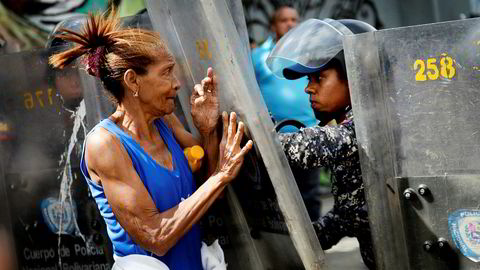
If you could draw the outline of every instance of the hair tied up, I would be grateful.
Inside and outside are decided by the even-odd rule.
[[[148,65],[155,63],[161,57],[172,57],[164,42],[157,33],[145,29],[122,27],[121,21],[116,15],[115,9],[109,14],[90,13],[84,26],[82,32],[61,28],[57,37],[65,41],[73,43],[74,47],[56,53],[49,58],[49,63],[55,68],[63,68],[67,65],[73,63],[78,59],[81,60],[80,66],[91,75],[99,78],[104,87],[113,98],[115,103],[121,103],[125,94],[125,90],[123,85],[124,75],[127,70],[131,69],[140,75],[146,74]]]
[[[90,52],[84,58],[84,64],[87,72],[91,75],[96,77],[100,77],[100,69],[101,67],[104,62],[105,56],[105,50],[106,52],[105,46],[101,46],[94,49]]]

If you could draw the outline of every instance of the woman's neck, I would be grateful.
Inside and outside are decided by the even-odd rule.
[[[155,137],[157,133],[152,122],[159,117],[145,112],[140,105],[138,101],[126,98],[117,107],[116,112],[112,116],[115,122],[122,128],[129,133],[133,135],[139,140],[147,140],[152,141]]]

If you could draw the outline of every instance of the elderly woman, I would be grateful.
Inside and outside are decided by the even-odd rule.
[[[237,126],[235,113],[223,113],[223,137],[220,143],[217,138],[216,127],[218,116],[218,103],[216,97],[216,78],[211,68],[201,85],[196,85],[191,100],[193,120],[202,137],[199,141],[185,130],[177,118],[172,114],[175,105],[174,100],[180,85],[174,74],[175,60],[157,33],[140,29],[122,29],[118,19],[113,12],[110,16],[90,15],[82,33],[66,30],[57,37],[76,43],[76,47],[50,57],[50,62],[54,67],[61,68],[83,55],[86,70],[92,75],[98,77],[117,105],[116,111],[109,117],[96,125],[85,140],[81,169],[106,223],[108,234],[112,242],[115,256],[120,257],[135,254],[151,256],[160,260],[171,269],[202,269],[200,249],[201,241],[197,222],[237,174],[243,162],[244,155],[253,147],[250,140],[244,147],[240,147],[244,126],[241,121]],[[201,144],[206,151],[206,159],[210,177],[196,190],[191,170],[181,148]]]

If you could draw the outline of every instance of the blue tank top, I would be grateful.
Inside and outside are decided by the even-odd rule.
[[[309,100],[309,96],[304,90],[308,83],[306,77],[295,80],[289,80],[277,78],[269,69],[266,64],[267,57],[275,45],[271,36],[259,47],[252,50],[252,60],[257,81],[262,95],[269,111],[272,115],[275,121],[279,122],[286,119],[294,119],[299,121],[308,126],[315,126],[317,122]],[[298,129],[288,126],[281,129],[280,132],[294,132]]]
[[[143,149],[135,140],[109,119],[105,119],[95,126],[90,133],[98,127],[103,127],[117,137],[123,145],[131,159],[136,171],[149,193],[159,212],[168,210],[190,196],[196,189],[191,171],[182,149],[176,141],[171,131],[161,119],[155,120],[155,125],[172,155],[173,163],[173,170],[171,171],[160,165],[149,155]],[[202,269],[201,260],[201,238],[198,225],[194,225],[190,231],[186,234],[163,256],[158,256],[141,248],[132,239],[119,223],[116,218],[101,186],[92,181],[88,173],[85,157],[85,143],[81,160],[81,170],[85,177],[90,190],[106,223],[108,234],[113,246],[114,254],[118,256],[124,256],[132,254],[139,254],[152,256],[162,261],[172,270]]]

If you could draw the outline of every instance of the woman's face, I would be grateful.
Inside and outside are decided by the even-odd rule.
[[[305,89],[305,92],[310,95],[310,102],[313,109],[321,112],[334,113],[350,105],[350,96],[347,81],[341,79],[338,71],[334,68],[330,68],[308,76],[309,83]]]
[[[180,83],[174,74],[175,61],[170,57],[158,57],[157,61],[147,67],[147,73],[139,76],[139,86],[138,97],[143,106],[148,109],[149,112],[155,115],[164,115],[172,113],[175,108],[175,99],[177,91],[180,89]]]

